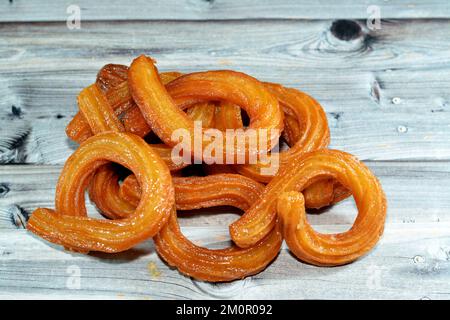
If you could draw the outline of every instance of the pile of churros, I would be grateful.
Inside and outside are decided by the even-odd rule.
[[[157,252],[164,261],[186,275],[200,280],[218,282],[239,279],[261,272],[277,257],[284,239],[292,253],[301,261],[318,266],[335,266],[350,263],[365,254],[375,246],[383,232],[386,214],[386,199],[379,181],[363,163],[349,153],[328,149],[330,135],[325,112],[317,101],[303,92],[277,84],[263,82],[243,73],[225,70],[190,73],[169,72],[159,73],[152,58],[142,55],[135,59],[130,66],[109,64],[100,69],[95,83],[82,90],[78,97],[79,111],[67,126],[66,135],[80,145],[65,164],[56,187],[55,209],[37,208],[28,221],[27,229],[48,241],[64,246],[68,250],[83,253],[94,251],[113,253],[124,251],[152,237]],[[177,210],[190,210],[218,206],[233,206],[243,211],[243,215],[229,226],[233,246],[223,249],[209,249],[194,244],[182,234],[177,219]],[[321,208],[335,204],[351,195],[355,198],[358,213],[353,225],[348,231],[336,234],[322,234],[315,231],[307,221],[306,208]],[[85,205],[85,190],[105,219],[88,218]],[[184,168],[193,163],[201,163],[204,175],[186,176]],[[281,140],[290,147],[278,151]],[[276,170],[267,170],[276,161]]]

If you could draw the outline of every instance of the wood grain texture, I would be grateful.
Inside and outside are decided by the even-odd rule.
[[[450,180],[450,162],[425,163],[417,162],[398,163],[370,162],[369,166],[379,177],[387,195],[389,210],[385,234],[375,250],[359,261],[347,266],[335,268],[318,268],[298,262],[284,247],[279,257],[268,269],[252,278],[227,284],[215,285],[194,281],[169,268],[158,258],[150,241],[124,253],[112,255],[98,254],[87,256],[68,253],[28,233],[23,229],[24,223],[31,210],[38,206],[53,206],[54,187],[60,170],[58,166],[0,166],[0,299],[17,295],[26,298],[92,298],[185,299],[208,298],[235,299],[243,298],[308,299],[420,298],[443,299],[450,298],[450,283],[446,280],[450,275],[450,217],[447,209],[450,205],[450,196],[447,190]],[[228,214],[213,215],[204,213],[199,216],[191,215],[181,217],[181,225],[187,236],[198,244],[215,248],[227,246],[229,237],[226,225],[237,216]],[[312,214],[308,217],[315,228],[323,232],[342,232],[351,226],[356,211],[353,201],[348,200],[324,212]],[[72,268],[80,268],[80,289],[70,289]]]
[[[418,1],[398,0],[323,1],[291,0],[198,0],[134,1],[133,5],[120,1],[75,1],[81,8],[81,30],[69,30],[66,25],[67,9],[74,2],[63,0],[36,1],[12,0],[0,2],[0,299],[33,298],[100,299],[260,299],[450,299],[450,291],[450,108],[450,4],[443,0]],[[141,52],[156,57],[161,71],[176,70],[184,72],[215,69],[233,69],[248,73],[262,80],[277,82],[306,91],[316,98],[326,110],[332,135],[331,146],[353,153],[365,161],[380,179],[388,200],[386,231],[380,243],[368,256],[350,265],[334,268],[318,268],[297,261],[284,246],[277,260],[263,272],[245,280],[216,285],[195,281],[170,268],[157,257],[151,240],[132,250],[115,255],[99,254],[83,255],[68,253],[24,231],[28,217],[36,207],[54,207],[55,185],[64,162],[77,146],[65,137],[64,128],[77,111],[76,97],[80,90],[94,81],[98,69],[106,63],[128,63]],[[229,242],[227,226],[239,213],[228,208],[221,208],[214,214],[209,210],[179,213],[183,232],[196,243],[214,248],[226,246]],[[350,227],[357,212],[353,200],[349,199],[334,207],[307,215],[316,230],[324,232],[342,232]],[[368,5],[380,6],[382,22],[380,30],[367,30]],[[87,201],[88,214],[100,217],[94,207]],[[76,288],[77,276],[79,271],[80,288]],[[343,22],[338,19],[358,19]]]
[[[14,0],[0,2],[0,21],[65,21],[69,15],[66,8],[75,4],[80,7],[83,20],[199,20],[258,19],[333,19],[337,18],[358,19],[365,19],[369,16],[368,11],[368,6],[375,5],[380,7],[383,19],[402,18],[446,18],[450,16],[450,9],[447,1],[443,0],[412,1],[404,0],[356,0],[327,1],[301,0],[279,0],[275,1],[265,0],[167,0],[161,1],[155,0],[147,1],[141,0],[133,1],[133,5],[127,2],[116,0],[111,1],[105,0],[96,1],[80,0],[76,1],[64,0],[36,1]]]
[[[94,81],[97,70],[107,62],[130,64],[130,58],[145,52],[157,59],[161,70],[179,70],[185,72],[201,70],[230,68],[246,72],[262,80],[279,82],[308,92],[321,102],[327,112],[332,135],[332,146],[352,153],[365,160],[450,160],[450,129],[449,125],[450,77],[448,66],[450,59],[450,44],[441,40],[450,36],[449,24],[444,20],[407,21],[391,22],[375,33],[363,29],[362,35],[351,41],[338,40],[330,31],[331,21],[302,21],[150,22],[87,23],[80,31],[72,32],[57,22],[33,25],[5,24],[0,26],[3,40],[0,46],[0,93],[0,128],[8,133],[0,138],[0,159],[1,163],[16,162],[47,164],[62,164],[75,147],[62,133],[65,126],[77,110],[75,97],[81,89]],[[418,33],[427,33],[426,38],[418,37]]]
[[[323,268],[311,266],[298,261],[284,248],[274,263],[263,272],[251,278],[224,284],[211,284],[195,281],[169,268],[156,255],[152,242],[145,242],[134,249],[121,254],[108,255],[94,254],[87,256],[69,253],[27,234],[25,230],[4,231],[0,232],[0,298],[20,297],[25,298],[96,298],[185,299],[211,298],[222,299],[381,299],[385,298],[432,299],[449,299],[450,292],[449,272],[450,224],[445,222],[438,226],[425,224],[388,224],[384,236],[376,248],[366,257],[350,265],[333,268]],[[208,246],[224,245],[223,238],[227,238],[227,233],[220,229],[209,226],[184,228],[185,235],[197,243]],[[74,271],[79,272],[80,288],[73,287]],[[334,230],[331,225],[327,230]]]

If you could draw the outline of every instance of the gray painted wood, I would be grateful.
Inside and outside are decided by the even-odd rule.
[[[129,64],[131,58],[143,52],[157,58],[161,70],[179,70],[185,72],[200,70],[230,68],[246,72],[262,80],[278,82],[304,90],[318,99],[327,111],[332,135],[332,146],[353,153],[362,159],[379,160],[445,160],[450,158],[450,130],[449,124],[450,79],[448,66],[450,61],[450,44],[441,40],[450,37],[450,28],[446,20],[408,20],[389,23],[376,33],[364,29],[362,36],[352,41],[340,41],[330,31],[331,21],[244,21],[222,22],[135,22],[89,23],[77,32],[68,30],[65,25],[56,23],[31,25],[5,24],[1,26],[3,39],[0,46],[0,93],[0,127],[5,133],[0,140],[0,161],[48,164],[62,164],[76,146],[70,143],[63,133],[65,126],[76,111],[76,96],[83,87],[93,82],[97,71],[104,63],[111,62]],[[426,32],[426,37],[417,36]]]
[[[251,278],[224,284],[209,284],[192,280],[167,267],[156,255],[151,242],[146,242],[125,253],[112,255],[95,254],[90,256],[68,253],[27,234],[25,230],[14,231],[2,230],[0,237],[1,262],[0,267],[0,298],[20,297],[25,298],[103,298],[124,299],[129,298],[152,299],[194,299],[198,298],[239,299],[271,298],[276,299],[366,299],[382,298],[435,299],[448,299],[450,295],[449,269],[450,224],[446,222],[437,227],[426,224],[398,224],[388,225],[383,238],[375,249],[369,255],[350,265],[333,268],[323,268],[310,266],[297,261],[284,248],[274,263],[261,273]],[[185,228],[184,233],[191,239],[203,245],[218,244],[212,237],[225,238],[228,234],[221,229],[209,226]],[[80,288],[74,290],[72,274],[74,270],[80,272]],[[334,230],[331,225],[327,230]]]
[[[110,1],[106,0],[95,1],[81,0],[74,1],[68,0],[32,1],[20,0],[0,1],[0,21],[65,21],[69,15],[66,9],[71,5],[77,4],[81,9],[82,19],[86,20],[208,20],[215,19],[219,20],[238,19],[333,19],[337,18],[358,19],[366,19],[368,15],[368,7],[375,5],[380,7],[383,19],[402,18],[448,18],[450,14],[450,9],[447,1],[443,0],[412,1],[404,0],[356,0],[327,1],[301,0],[280,0],[276,1],[264,0],[168,0],[160,1],[154,0],[148,1],[140,0],[130,3],[117,0]]]
[[[39,206],[53,206],[54,187],[60,170],[58,166],[1,166],[0,172],[0,297],[6,298],[19,295],[28,298],[108,298],[121,299],[132,298],[143,299],[180,298],[184,299],[207,298],[237,299],[242,298],[287,298],[328,299],[337,298],[350,299],[375,298],[450,299],[450,282],[446,280],[450,275],[450,218],[448,212],[450,201],[448,186],[450,182],[450,166],[448,162],[385,162],[370,162],[369,166],[379,178],[387,194],[389,210],[385,234],[376,249],[367,256],[350,265],[336,268],[320,268],[307,265],[296,260],[284,246],[281,254],[269,268],[252,278],[227,284],[215,285],[194,281],[167,267],[156,255],[151,240],[128,252],[113,255],[99,254],[88,256],[69,253],[34,236],[23,230],[24,223],[31,210]],[[228,214],[220,215],[203,214],[199,216],[191,215],[180,219],[183,230],[189,238],[199,244],[215,248],[226,246],[229,238],[226,226],[237,216]],[[322,213],[309,215],[309,220],[318,231],[325,232],[342,232],[351,226],[356,210],[351,199]],[[71,271],[74,267],[81,272],[80,289],[71,289]]]
[[[450,86],[449,4],[442,0],[412,2],[404,0],[344,1],[224,1],[187,0],[183,1],[135,1],[135,6],[116,1],[76,1],[81,8],[81,30],[69,30],[66,25],[68,1],[34,1],[14,0],[0,2],[0,298],[13,299],[19,298],[206,299],[270,298],[303,299],[379,299],[450,299],[450,193],[450,120],[449,116]],[[27,218],[37,206],[53,207],[55,185],[64,162],[77,146],[64,137],[64,127],[76,111],[76,95],[84,87],[94,81],[97,70],[106,63],[128,63],[141,52],[157,58],[160,70],[192,71],[229,68],[246,72],[262,80],[278,82],[304,90],[318,99],[326,110],[332,135],[332,147],[351,152],[363,159],[380,179],[388,199],[388,214],[385,234],[375,250],[356,263],[336,268],[317,268],[297,261],[284,246],[277,260],[263,272],[245,280],[217,285],[194,281],[169,268],[156,255],[150,240],[127,252],[113,255],[95,254],[87,256],[69,253],[30,234],[24,228]],[[221,208],[213,215],[210,210],[180,214],[182,229],[189,238],[199,244],[214,248],[226,246],[229,238],[226,226],[238,216],[228,208]],[[316,229],[323,232],[340,232],[350,228],[356,213],[354,202],[350,199],[321,213],[310,214],[308,218]],[[382,25],[381,30],[369,31],[365,25],[368,5],[380,5]],[[360,33],[331,32],[331,25],[338,19],[359,19]],[[80,272],[80,288],[74,288],[73,272]],[[90,214],[99,217],[89,200],[87,206]]]

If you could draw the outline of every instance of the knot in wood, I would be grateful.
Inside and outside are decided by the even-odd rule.
[[[357,38],[361,36],[362,36],[362,30],[360,25],[356,22],[352,20],[337,20],[332,23],[330,30],[333,35],[337,38],[344,41],[349,41]]]

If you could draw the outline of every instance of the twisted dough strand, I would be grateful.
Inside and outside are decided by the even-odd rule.
[[[151,148],[140,138],[131,134],[109,132],[100,134],[90,138],[80,146],[66,162],[57,185],[56,196],[56,210],[40,208],[34,211],[27,225],[28,230],[54,243],[58,243],[76,250],[85,251],[119,252],[130,248],[142,241],[155,235],[163,226],[169,217],[174,201],[174,192],[169,169]],[[96,170],[108,162],[116,162],[126,167],[135,173],[142,188],[142,199],[136,209],[131,216],[118,220],[100,220],[87,217],[84,201],[84,191],[90,181],[90,177]]]
[[[336,150],[328,150],[324,149],[304,154],[284,167],[271,181],[267,186],[262,196],[262,200],[256,203],[244,213],[242,217],[230,225],[230,233],[233,240],[237,245],[244,248],[255,244],[268,234],[276,225],[276,204],[279,194],[290,191],[301,191],[316,182],[328,177],[337,180],[346,188],[352,191],[359,211],[357,222],[366,218],[361,224],[367,226],[366,221],[376,221],[378,226],[383,226],[386,212],[385,198],[377,179],[373,175],[363,164],[350,154]],[[368,227],[365,232],[376,234],[378,238],[381,230]],[[360,226],[359,222],[356,226]]]
[[[276,256],[280,250],[282,239],[278,229],[272,231],[268,236],[259,243],[249,248],[243,249],[234,246],[224,249],[209,249],[195,245],[182,234],[177,221],[176,212],[174,208],[168,222],[154,238],[157,252],[168,264],[175,267],[181,272],[196,279],[206,281],[229,281],[239,279],[256,273],[264,269]],[[235,174],[221,174],[205,177],[173,177],[177,210],[187,210],[225,205],[230,205],[246,211],[253,203],[259,200],[264,189],[262,185],[248,178]],[[139,201],[141,192],[138,182],[134,175],[130,175],[121,186],[120,194],[123,198],[133,204]]]
[[[251,247],[244,249],[233,246],[223,249],[209,249],[198,246],[189,241],[181,232],[177,221],[175,211],[173,211],[168,222],[154,239],[158,254],[170,265],[175,267],[184,274],[199,280],[217,282],[230,281],[244,278],[262,271],[278,254],[281,247],[282,239],[281,235],[278,229],[274,229],[269,235],[258,243]]]
[[[175,267],[181,272],[198,280],[219,282],[240,279],[259,272],[265,268],[278,254],[281,247],[282,239],[280,231],[276,228],[263,240],[251,247],[244,249],[233,246],[223,249],[209,249],[198,246],[191,242],[182,234],[177,221],[175,208],[168,222],[154,238],[157,252],[168,264]],[[177,208],[183,210],[212,207],[222,205],[229,205],[244,210],[248,209],[252,204],[259,200],[264,189],[262,185],[248,178],[235,174],[224,174],[204,177],[175,177],[174,180]],[[136,197],[140,197],[140,189],[135,176],[129,176],[121,186],[121,194],[127,199],[135,197],[131,202],[135,202]]]
[[[347,154],[340,153],[335,158],[328,155],[316,155],[316,160],[313,155],[308,159],[304,159],[305,164],[313,167],[308,169],[310,177],[321,174],[325,171],[336,176],[336,178],[349,188],[353,194],[358,210],[357,218],[349,231],[336,234],[322,234],[315,231],[309,224],[306,217],[303,195],[296,191],[285,192],[278,198],[277,207],[281,230],[290,250],[301,260],[318,266],[335,266],[350,263],[365,254],[375,246],[383,232],[386,213],[386,199],[378,181],[367,168],[351,156]]]
[[[236,174],[229,174],[225,173],[202,177],[173,177],[175,192],[176,210],[188,210],[229,205],[244,210],[259,199],[264,189],[264,186],[247,177]],[[124,181],[120,187],[120,196],[131,204],[136,205],[139,201],[141,197],[141,190],[135,175],[130,175]]]
[[[133,61],[129,70],[128,80],[132,95],[134,100],[141,110],[142,114],[154,132],[169,146],[174,146],[180,142],[173,138],[173,133],[180,129],[187,130],[191,139],[195,139],[194,124],[176,105],[183,105],[183,101],[189,103],[216,100],[227,101],[240,106],[246,110],[250,117],[250,123],[249,128],[255,129],[260,142],[261,129],[268,130],[277,129],[277,134],[270,135],[270,140],[267,145],[258,145],[256,149],[252,148],[246,138],[244,149],[239,149],[234,136],[229,142],[224,134],[223,159],[228,154],[238,155],[242,153],[247,159],[250,154],[256,154],[263,150],[267,151],[278,139],[283,127],[283,116],[277,100],[266,89],[259,81],[245,74],[231,71],[213,71],[194,73],[182,76],[167,84],[167,90],[161,83],[153,60],[145,56],[140,56]],[[211,143],[203,135],[200,142],[204,147]],[[191,141],[191,146],[195,145],[195,141]]]
[[[134,60],[130,68],[120,65],[107,65],[98,72],[96,83],[82,90],[78,98],[79,110],[66,129],[67,135],[82,144],[66,162],[58,182],[54,209],[36,208],[29,220],[27,228],[45,239],[64,246],[68,249],[86,253],[90,251],[121,252],[150,237],[154,237],[157,253],[170,265],[187,275],[206,281],[228,281],[243,278],[263,270],[279,253],[283,236],[294,255],[302,261],[321,266],[334,266],[352,262],[374,247],[383,232],[386,213],[386,199],[378,180],[363,164],[350,154],[335,150],[326,150],[330,137],[326,116],[320,105],[311,97],[300,91],[271,83],[263,83],[245,74],[232,71],[209,71],[183,75],[177,72],[158,73],[152,58],[141,56]],[[185,129],[194,137],[194,121],[201,121],[203,135],[200,145],[208,148],[207,128],[215,128],[223,132],[228,129],[245,129],[241,108],[248,113],[251,129],[279,129],[267,144],[253,148],[246,139],[244,148],[238,149],[237,139],[225,141],[220,152],[228,159],[232,149],[236,157],[245,153],[245,164],[226,166],[218,164],[203,166],[210,175],[205,177],[183,177],[185,164],[175,164],[172,160],[172,147],[179,142],[172,136],[176,129]],[[215,250],[201,247],[188,240],[179,229],[176,210],[189,210],[230,204],[244,211],[243,216],[229,226],[234,244],[228,248]],[[352,192],[359,212],[351,230],[336,234],[322,234],[315,231],[306,220],[305,207],[321,207],[335,203],[349,196]],[[280,155],[280,169],[276,175],[262,172],[268,166],[261,161],[255,164],[249,164],[250,155],[270,151],[284,129],[283,135],[290,147],[288,151],[270,154],[269,159]],[[109,220],[87,218],[83,192],[87,187],[92,201]],[[148,145],[141,137],[148,135],[152,130],[164,143]],[[119,171],[113,161],[133,172],[121,184]],[[200,159],[209,164],[210,159],[202,154]],[[194,152],[191,157],[197,159]]]

